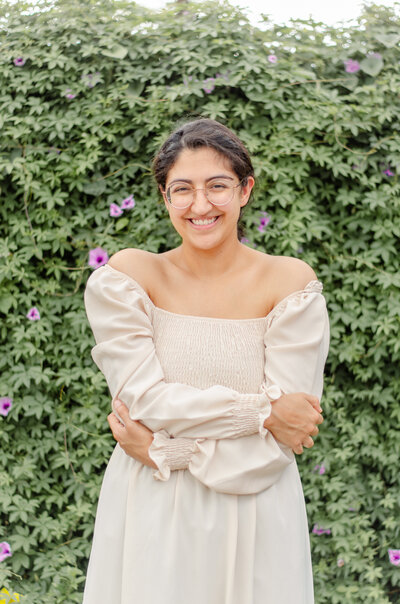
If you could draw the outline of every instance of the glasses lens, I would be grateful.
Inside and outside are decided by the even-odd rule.
[[[218,181],[213,181],[207,185],[206,190],[206,194],[209,201],[214,205],[223,205],[228,203],[232,199],[234,190],[233,186],[229,183],[225,181],[221,180],[216,180]]]
[[[167,197],[169,201],[174,207],[179,208],[183,208],[187,207],[191,204],[193,200],[194,194],[193,188],[189,184],[185,183],[175,183],[167,188]]]
[[[213,180],[207,184],[207,186],[204,191],[208,200],[214,205],[225,205],[231,201],[234,193],[234,189],[239,185],[232,185],[231,182],[224,180]],[[177,182],[168,187],[167,192],[167,198],[174,207],[181,209],[188,207],[194,202],[195,191],[202,189],[194,189],[190,184],[182,182]]]

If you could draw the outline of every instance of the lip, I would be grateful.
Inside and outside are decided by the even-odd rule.
[[[190,223],[191,227],[197,230],[208,230],[214,227],[219,221],[220,216],[209,216],[211,217],[201,219],[199,218],[189,218],[188,221]],[[209,224],[203,225],[197,225],[192,222],[193,219],[203,220],[212,219],[210,218],[215,218],[217,219],[213,222]]]

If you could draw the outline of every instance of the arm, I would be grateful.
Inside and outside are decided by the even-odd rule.
[[[296,439],[301,438],[301,434],[315,434],[315,424],[311,412],[318,417],[318,413],[311,406],[311,402],[315,403],[322,394],[323,378],[323,369],[329,345],[329,325],[325,302],[319,283],[313,282],[303,290],[287,297],[271,313],[265,337],[266,357],[265,374],[266,386],[272,398],[273,393],[280,398],[272,403],[272,415],[265,423],[278,427],[277,433],[286,435],[288,422],[293,426],[295,414],[293,407],[304,403],[303,394],[280,394],[302,389],[313,394],[309,399],[307,414],[301,405],[298,420],[301,425],[295,427]],[[163,430],[147,438],[142,462],[154,467],[154,460],[158,468],[153,477],[160,480],[168,480],[171,470],[189,468],[192,474],[208,487],[221,492],[239,494],[256,493],[274,484],[286,466],[293,461],[293,454],[290,448],[279,443],[269,433],[264,440],[253,435],[234,440],[229,439],[197,441],[183,438],[172,439]]]
[[[137,283],[122,273],[106,265],[94,271],[88,281],[85,293],[86,312],[96,340],[96,345],[92,350],[92,357],[105,376],[114,402],[118,398],[126,404],[131,418],[142,421],[151,431],[166,430],[170,435],[194,438],[236,438],[251,434],[265,435],[264,422],[272,409],[265,393],[241,394],[231,389],[217,385],[204,390],[177,383],[166,383],[154,346],[151,318],[151,304]]]

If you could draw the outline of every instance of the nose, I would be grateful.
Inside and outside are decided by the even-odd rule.
[[[205,214],[209,211],[212,204],[207,198],[205,189],[200,188],[198,189],[194,189],[193,194],[194,198],[191,206],[191,210],[198,215]]]

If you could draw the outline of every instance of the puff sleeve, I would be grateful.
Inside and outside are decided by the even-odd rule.
[[[265,391],[271,401],[280,397],[282,393],[292,393],[301,391],[321,397],[323,386],[323,372],[329,346],[329,322],[321,282],[311,281],[304,290],[292,294],[280,302],[269,315],[264,339],[265,349]],[[282,472],[294,459],[293,452],[287,447],[277,442],[269,432],[263,440],[252,435],[238,439],[210,440],[193,443],[191,451],[188,443],[178,442],[185,439],[169,439],[166,433],[158,433],[149,450],[150,456],[159,462],[160,472],[154,471],[154,477],[163,480],[167,480],[171,469],[187,469],[202,483],[216,491],[232,494],[245,494],[256,493],[270,487],[280,476]],[[183,446],[187,449],[183,455]],[[179,458],[178,466],[174,465]],[[180,454],[176,451],[181,447]]]
[[[175,437],[179,436],[191,438],[235,438],[258,433],[258,438],[266,433],[263,424],[271,409],[266,393],[241,394],[226,387],[217,385],[204,390],[177,383],[166,383],[154,346],[151,316],[151,303],[145,293],[135,281],[108,265],[96,269],[88,280],[84,296],[86,311],[96,342],[92,350],[92,358],[106,378],[113,400],[119,398],[128,406],[131,419],[139,420],[154,432],[162,430]]]

